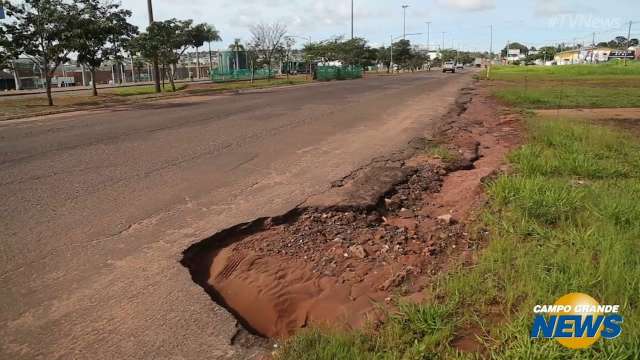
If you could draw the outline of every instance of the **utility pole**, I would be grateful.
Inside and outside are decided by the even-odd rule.
[[[592,34],[592,45],[594,48],[596,44],[595,42],[595,38],[596,34],[594,31]]]
[[[430,44],[430,26],[431,22],[425,22],[427,26],[427,54],[429,54]]]
[[[633,21],[629,21],[628,33],[627,40],[627,49],[625,49],[624,64],[626,67],[627,65],[627,52],[630,46],[631,29],[632,27]]]
[[[156,53],[153,59],[153,71],[155,86],[155,90],[156,94],[161,92],[160,81],[160,74],[157,55]],[[154,21],[153,11],[152,0],[147,0],[149,23],[151,25],[152,25]]]
[[[393,35],[391,35],[390,38],[390,73],[392,74],[394,73],[393,60]]]
[[[442,32],[442,48],[440,49],[444,50],[445,48],[445,36],[446,32]]]
[[[402,5],[403,11],[403,40],[406,39],[406,9],[410,6],[408,5]]]
[[[351,0],[351,39],[354,39],[354,0]]]
[[[493,27],[494,26],[490,25],[490,45],[489,58],[489,62],[487,70],[487,79],[490,79],[491,69],[493,58]]]

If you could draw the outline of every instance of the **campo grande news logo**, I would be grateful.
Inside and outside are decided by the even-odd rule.
[[[622,331],[623,316],[619,315],[620,305],[601,305],[591,296],[581,293],[571,293],[561,297],[552,305],[536,305],[533,309],[535,316],[531,332],[531,338],[555,338],[564,346],[571,349],[587,349],[601,338],[610,339],[618,337]]]

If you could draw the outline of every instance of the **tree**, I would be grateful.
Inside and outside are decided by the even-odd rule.
[[[126,21],[131,15],[131,11],[122,9],[118,3],[103,3],[99,0],[79,0],[80,10],[80,15],[75,22],[82,31],[74,40],[73,46],[78,54],[77,58],[78,62],[86,65],[89,69],[91,75],[93,96],[97,96],[96,71],[107,59],[117,60],[123,48],[137,32],[137,28]]]
[[[17,90],[21,90],[21,85],[20,78],[14,65],[14,60],[19,57],[19,52],[11,41],[3,27],[0,27],[0,71],[3,71],[4,69],[8,69],[13,73],[16,89]]]
[[[229,45],[229,50],[230,50],[235,53],[235,57],[234,70],[238,70],[239,68],[239,52],[245,50],[244,46],[241,42],[241,39],[237,38],[235,38],[233,43]]]
[[[555,47],[549,46],[544,46],[539,49],[537,54],[535,55],[530,56],[530,60],[537,60],[541,59],[544,61],[549,61],[553,59],[557,53],[557,49]]]
[[[393,44],[393,60],[394,64],[398,64],[401,68],[405,69],[409,69],[409,62],[412,56],[412,50],[410,41],[405,39],[401,39]]]
[[[12,53],[13,52],[11,48],[12,43],[11,42],[3,27],[0,27],[0,70],[10,67],[11,60],[13,60]]]
[[[245,46],[246,52],[247,62],[250,69],[251,75],[250,81],[253,85],[255,76],[255,71],[259,63],[259,57],[257,49],[256,49],[254,44],[250,43]]]
[[[519,49],[522,55],[527,55],[529,50],[526,46],[518,42],[508,43],[508,48],[511,49]],[[505,45],[505,49],[504,47],[501,52],[502,56],[507,56],[507,48]]]
[[[380,64],[384,64],[382,65],[387,68],[387,72],[390,72],[390,49],[383,46],[382,46],[376,50],[376,62]]]
[[[51,92],[51,79],[58,67],[68,60],[68,56],[74,49],[73,45],[76,37],[81,35],[82,29],[76,26],[75,22],[78,17],[79,11],[78,6],[74,3],[70,3],[59,0],[23,0],[19,5],[9,2],[5,2],[6,11],[8,16],[13,19],[12,23],[3,26],[17,52],[26,56],[40,68],[45,78],[46,92],[49,106],[54,106]]]
[[[138,81],[140,81],[141,77],[142,70],[143,70],[145,66],[145,62],[139,57],[134,57],[136,58],[132,58],[132,62],[133,68],[138,75]],[[135,83],[136,79],[136,78],[134,74],[132,74],[132,76]]]
[[[217,41],[221,41],[222,40],[218,32],[212,25],[206,24],[205,25],[206,29],[205,30],[205,35],[206,39],[204,40],[208,43],[209,57],[209,66],[210,66],[209,70],[211,71],[213,66],[212,52],[211,47],[211,42]]]
[[[172,91],[176,91],[175,82],[175,75],[176,67],[185,51],[190,47],[194,46],[198,43],[201,32],[204,27],[200,25],[192,26],[193,20],[178,20],[174,18],[166,21],[152,23],[148,28],[146,32],[141,34],[132,40],[129,47],[132,51],[140,54],[147,59],[153,59],[156,55],[165,72],[168,70],[169,80],[171,85]]]
[[[271,77],[272,63],[275,57],[281,49],[287,30],[285,25],[278,23],[272,24],[261,24],[251,27],[252,41],[252,46],[255,50],[263,63],[268,67],[268,79],[272,78]]]
[[[286,61],[287,65],[287,68],[286,75],[288,81],[289,77],[289,76],[291,72],[291,56],[293,51],[293,47],[296,43],[294,38],[290,37],[285,37],[284,43],[281,47],[281,55],[282,59],[281,63]]]
[[[457,53],[456,55],[456,50],[450,49],[442,49],[440,52],[441,60],[444,62],[450,61],[454,61],[456,59]]]
[[[337,37],[314,43],[305,44],[304,53],[309,61],[320,61],[324,62],[335,61],[339,61],[344,65],[354,65],[366,67],[375,64],[379,59],[379,54],[378,49],[372,49],[368,44],[366,40],[362,38],[356,38],[345,40],[341,37]]]
[[[191,31],[191,39],[196,50],[196,61],[197,73],[196,77],[199,78],[201,77],[200,71],[200,67],[199,48],[206,42],[218,41],[221,40],[216,29],[210,25],[205,23],[201,23],[193,27]],[[211,63],[211,51],[209,47],[210,59]]]

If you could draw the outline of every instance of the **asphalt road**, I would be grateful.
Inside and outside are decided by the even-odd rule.
[[[188,271],[178,263],[184,248],[226,227],[258,217],[280,214],[327,188],[332,181],[343,177],[372,159],[404,146],[410,139],[428,131],[452,105],[458,90],[472,81],[469,74],[443,74],[434,72],[266,90],[227,96],[197,96],[108,109],[12,121],[0,122],[0,358],[92,359],[140,358],[241,358],[247,356],[246,350],[230,344],[237,327],[234,319],[190,280]]]

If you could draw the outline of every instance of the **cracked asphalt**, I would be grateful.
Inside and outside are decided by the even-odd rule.
[[[253,351],[230,343],[237,329],[235,320],[191,281],[188,271],[178,263],[185,248],[227,227],[259,217],[281,214],[330,187],[331,183],[374,159],[404,147],[412,137],[425,135],[452,106],[459,89],[472,83],[470,74],[444,74],[437,72],[373,77],[367,79],[256,91],[234,95],[196,96],[114,108],[0,122],[0,336],[0,358],[93,359],[189,359],[248,358]]]

